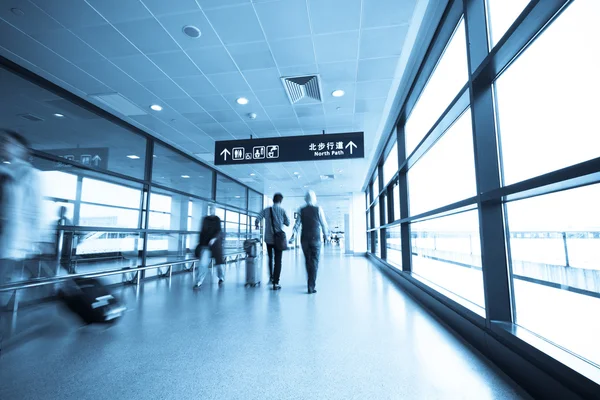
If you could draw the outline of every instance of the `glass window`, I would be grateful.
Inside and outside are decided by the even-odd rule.
[[[397,143],[395,143],[390,152],[385,160],[383,167],[383,180],[385,186],[398,171],[399,167],[398,162],[398,158]]]
[[[81,204],[79,226],[109,227],[129,228],[132,229],[138,228],[139,222],[139,210],[135,210],[115,207],[111,207],[89,204]]]
[[[387,251],[386,256],[389,263],[401,269],[402,265],[401,244],[401,229],[400,225],[395,225],[397,226],[390,227],[386,229],[386,247]]]
[[[401,219],[400,202],[400,189],[399,184],[397,181],[394,186],[393,193],[394,199],[393,197],[394,215],[395,220],[397,220]]]
[[[474,158],[470,111],[468,109],[433,146],[428,152],[424,154],[408,172],[410,214],[415,215],[441,207],[467,198],[476,195],[476,187]]]
[[[217,186],[216,201],[220,203],[236,207],[242,209],[246,209],[246,188],[240,184],[225,176],[218,173],[217,178]]]
[[[167,212],[170,213],[172,209],[172,197],[168,195],[164,195],[157,193],[153,192],[151,196],[150,203],[150,209],[153,211]]]
[[[490,42],[493,48],[504,35],[523,10],[529,4],[530,0],[512,0],[508,1],[504,0],[487,0],[487,11],[489,23],[489,28]]]
[[[160,144],[155,144],[153,163],[152,180],[161,185],[208,199],[212,197],[212,170],[198,162]]]
[[[375,228],[380,226],[380,220],[379,201],[377,201],[372,208],[374,216],[374,225],[373,227]]]
[[[421,94],[410,115],[405,125],[406,147],[406,155],[410,155],[445,110],[459,93],[460,89],[468,82],[468,65],[467,60],[466,37],[463,19],[458,26],[455,32]]]
[[[366,216],[367,222],[366,224],[367,230],[371,228],[371,209],[369,209],[368,211],[367,209]]]
[[[258,212],[262,211],[263,207],[263,197],[264,196],[259,193],[252,190],[249,190],[249,202],[248,207],[249,211]]]
[[[236,212],[229,210],[227,210],[226,213],[226,221],[228,222],[232,222],[239,223],[240,214]]]
[[[225,210],[221,208],[215,208],[215,215],[219,217],[222,220],[220,221],[225,221]]]
[[[206,201],[201,200],[177,193],[171,192],[157,188],[153,188],[150,199],[150,207],[151,211],[149,219],[149,228],[154,229],[175,230],[173,231],[187,230],[196,232],[200,230],[201,220],[206,213],[207,207]]]
[[[376,172],[375,177],[373,183],[373,191],[374,201],[380,193],[379,181],[380,180]]]
[[[141,194],[140,190],[104,181],[87,178],[83,178],[82,191],[82,201],[93,203],[139,209],[140,205],[140,198]]]
[[[379,240],[380,236],[380,232],[379,229],[378,229],[373,232],[375,241],[374,242],[374,253],[377,257],[381,257],[380,241]]]
[[[579,0],[573,2],[513,64],[497,79],[496,86],[499,124],[504,172],[504,181],[507,185],[594,158],[598,157],[597,113],[600,106],[600,76],[597,72],[598,66],[597,52],[590,50],[597,48],[600,29],[597,20],[600,13],[600,2],[593,0]]]
[[[479,231],[478,210],[472,210],[452,215],[436,218],[411,224],[411,235],[412,265],[413,273],[459,296],[480,307],[485,308],[480,245],[479,240]]]
[[[596,345],[600,332],[600,325],[595,317],[600,310],[600,254],[598,250],[600,239],[600,215],[597,211],[600,203],[600,184],[579,188],[512,202],[505,205],[509,231],[509,246],[513,286],[516,323],[595,363],[600,365],[600,347]]]
[[[77,175],[55,170],[49,170],[47,171],[40,171],[41,191],[43,196],[46,197],[58,198],[68,200],[75,200],[77,191]]]

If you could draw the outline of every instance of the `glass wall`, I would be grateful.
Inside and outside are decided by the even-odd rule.
[[[12,282],[42,277],[109,270],[164,263],[168,260],[186,260],[193,257],[202,218],[206,215],[209,203],[215,203],[220,207],[229,250],[239,251],[244,239],[250,235],[260,238],[261,231],[250,231],[248,222],[262,207],[262,195],[220,174],[217,181],[218,195],[213,190],[216,172],[200,162],[122,123],[116,123],[102,111],[82,102],[76,104],[65,98],[49,84],[30,82],[8,68],[0,67],[0,127],[20,132],[32,145],[31,163],[40,178],[39,218],[41,228],[30,255],[34,267],[2,272],[0,285],[9,278]],[[108,284],[131,278],[131,274],[106,278]],[[155,269],[145,272],[146,277],[156,274]],[[8,161],[3,168],[12,168]]]
[[[486,327],[500,321],[511,327],[509,334],[528,331],[546,342],[535,347],[567,360],[568,353],[596,368],[600,363],[600,351],[596,344],[600,326],[595,316],[600,310],[600,262],[596,241],[600,239],[600,220],[596,211],[600,200],[600,176],[597,123],[595,117],[600,106],[597,46],[599,35],[600,2],[592,0],[549,2],[477,0],[467,8],[459,1],[452,1],[421,65],[396,126],[382,152],[365,193],[370,201],[366,214],[368,222],[372,216],[376,224],[367,226],[370,255],[379,257],[406,276],[453,300],[452,307],[459,311],[471,310],[488,320]],[[400,154],[401,171],[388,153],[395,143],[405,143],[407,160]],[[387,203],[386,212],[393,209],[393,217],[380,220],[379,207]],[[460,15],[464,12],[485,9],[486,14]],[[378,186],[378,176],[384,186],[380,196]],[[408,199],[408,204],[400,204],[401,195]],[[443,120],[444,128],[435,124]]]

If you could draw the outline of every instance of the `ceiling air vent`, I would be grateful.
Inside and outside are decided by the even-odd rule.
[[[22,114],[18,116],[20,117],[33,122],[40,122],[44,120],[44,119],[41,118],[31,114]]]
[[[281,78],[289,98],[292,104],[306,104],[321,103],[321,90],[319,76],[317,75],[311,75],[309,76],[302,76]]]
[[[320,175],[320,179],[324,181],[328,180],[332,180],[335,179],[335,175],[331,174],[332,175]]]

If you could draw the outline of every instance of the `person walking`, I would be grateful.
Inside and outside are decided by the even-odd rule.
[[[208,215],[203,219],[200,234],[199,243],[195,250],[195,256],[200,258],[197,269],[197,277],[193,288],[199,290],[208,272],[208,268],[212,257],[215,261],[219,286],[223,284],[225,279],[224,267],[223,242],[223,236],[220,217],[216,216],[214,206],[210,205],[208,211]]]
[[[279,284],[282,265],[282,255],[283,249],[277,248],[275,238],[275,233],[283,232],[283,225],[290,226],[290,221],[285,211],[281,205],[284,196],[280,193],[276,193],[273,198],[273,206],[263,209],[257,216],[255,224],[257,230],[261,220],[265,218],[265,223],[264,240],[267,245],[267,249],[269,264],[269,272],[270,282],[273,286],[273,290],[278,290],[282,288]]]
[[[301,244],[305,259],[307,275],[308,294],[316,293],[316,282],[319,259],[321,248],[321,238],[329,236],[329,232],[324,213],[321,207],[317,206],[317,198],[315,193],[310,189],[305,196],[306,205],[299,210],[299,217],[296,221],[290,241],[291,244],[294,240],[297,232],[302,226],[301,235]]]

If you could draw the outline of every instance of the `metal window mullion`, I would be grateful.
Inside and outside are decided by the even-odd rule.
[[[386,196],[381,196],[383,189],[383,161],[381,159],[378,167],[379,183],[380,188],[379,193],[379,211],[380,215],[379,234],[380,238],[379,242],[380,248],[380,258],[386,260],[386,229],[381,227],[386,224],[385,216],[388,200]]]
[[[479,221],[479,230],[481,247],[482,269],[486,314],[486,324],[490,325],[492,321],[512,322],[512,306],[511,302],[509,268],[507,260],[505,229],[502,202],[482,202],[478,195]],[[469,79],[475,168],[477,189],[478,194],[499,188],[501,183],[499,156],[495,119],[494,97],[491,81]],[[467,54],[469,62],[469,77],[489,52],[487,23],[484,0],[465,0],[464,6],[466,37],[467,35]]]
[[[398,219],[402,220],[403,219],[409,218],[409,209],[408,188],[407,173],[408,169],[405,163],[406,159],[406,149],[404,125],[407,118],[401,117],[397,130],[398,154],[399,166],[405,165],[405,168],[399,169],[399,174],[398,183],[399,187],[400,215]],[[412,271],[410,228],[409,222],[403,222],[400,224],[401,244],[401,256],[402,270],[408,272]]]
[[[154,147],[154,140],[148,139],[146,145],[145,169],[144,174],[146,183],[144,186],[143,190],[145,198],[145,204],[142,202],[141,212],[144,217],[143,227],[143,233],[144,241],[142,251],[142,266],[146,266],[147,260],[147,252],[150,232],[148,232],[150,215],[150,201],[151,187],[153,163]],[[143,270],[141,278],[145,278],[145,270]]]

